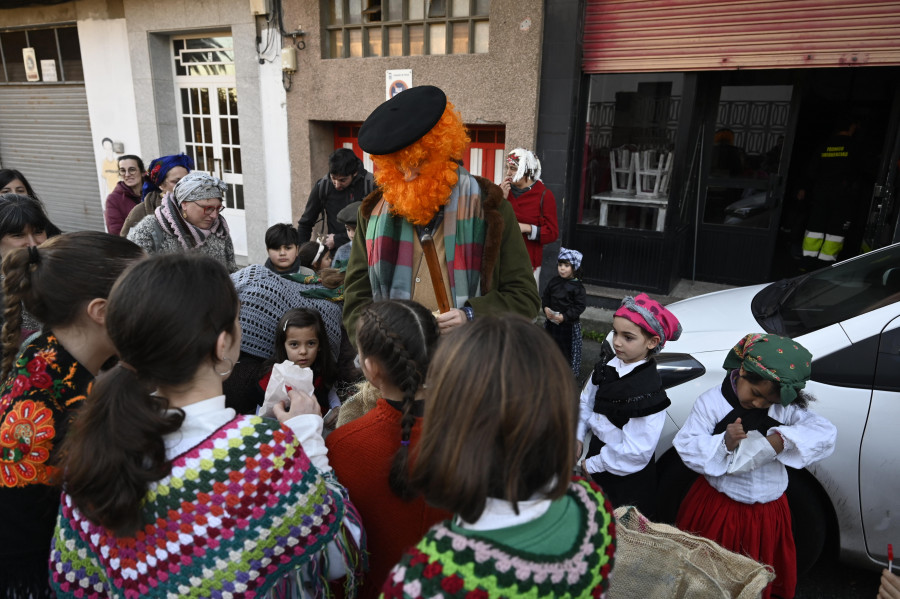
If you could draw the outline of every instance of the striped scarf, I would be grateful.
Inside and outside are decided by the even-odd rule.
[[[470,297],[481,296],[481,270],[486,228],[480,188],[475,178],[459,166],[459,178],[444,208],[443,226],[445,254],[453,307],[461,308]],[[413,251],[416,232],[414,226],[404,218],[390,213],[391,205],[382,198],[373,209],[366,231],[366,246],[368,258],[369,274],[374,301],[389,299],[410,299],[412,295]]]

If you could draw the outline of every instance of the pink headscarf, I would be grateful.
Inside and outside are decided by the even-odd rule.
[[[681,336],[682,328],[677,318],[667,309],[644,293],[634,296],[626,296],[619,309],[615,312],[614,316],[624,318],[634,323],[651,335],[658,336],[661,340],[651,353],[655,353],[661,350],[667,341],[676,340]]]

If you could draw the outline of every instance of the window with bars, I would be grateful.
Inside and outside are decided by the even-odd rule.
[[[58,82],[84,82],[84,77],[77,30],[75,25],[33,29],[0,30],[0,84],[7,83],[11,84],[26,83],[27,79],[25,60],[23,49],[32,47],[38,65],[45,60],[54,60]],[[30,84],[42,83],[46,76],[41,71],[41,80]]]
[[[490,0],[324,0],[322,4],[323,24],[323,57],[328,58],[462,54],[488,53]]]

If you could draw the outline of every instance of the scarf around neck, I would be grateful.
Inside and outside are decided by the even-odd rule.
[[[745,431],[756,430],[766,437],[769,428],[776,427],[782,424],[768,415],[768,408],[744,408],[739,401],[736,390],[736,385],[740,370],[734,369],[726,375],[721,386],[722,395],[733,409],[719,422],[714,426],[713,435],[719,434],[725,431],[726,427],[740,418]]]
[[[182,215],[178,203],[172,193],[167,193],[154,214],[162,230],[167,234],[175,237],[185,250],[190,250],[203,246],[211,234],[223,240],[228,238],[230,233],[224,217],[220,215],[208,230],[202,229],[188,222]]]
[[[615,424],[619,421],[656,414],[668,408],[671,403],[663,387],[655,362],[651,359],[635,368],[625,376],[620,378],[614,367],[607,364],[616,354],[605,340],[601,350],[601,357],[594,370],[591,381],[597,388],[594,405],[594,412],[606,416]]]
[[[460,309],[470,297],[481,296],[481,270],[486,228],[480,188],[475,178],[460,166],[458,172],[459,178],[445,206],[442,226],[446,261],[453,306]],[[366,232],[366,244],[370,280],[374,301],[389,299],[412,299],[413,254],[415,227],[404,218],[390,213],[391,205],[383,198],[374,206]]]

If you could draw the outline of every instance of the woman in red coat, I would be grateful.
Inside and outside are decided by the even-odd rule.
[[[526,245],[534,272],[535,280],[539,284],[544,245],[554,242],[558,236],[557,210],[554,194],[540,181],[541,167],[540,162],[531,151],[520,148],[516,148],[507,155],[507,176],[501,185],[504,195],[511,203]]]

